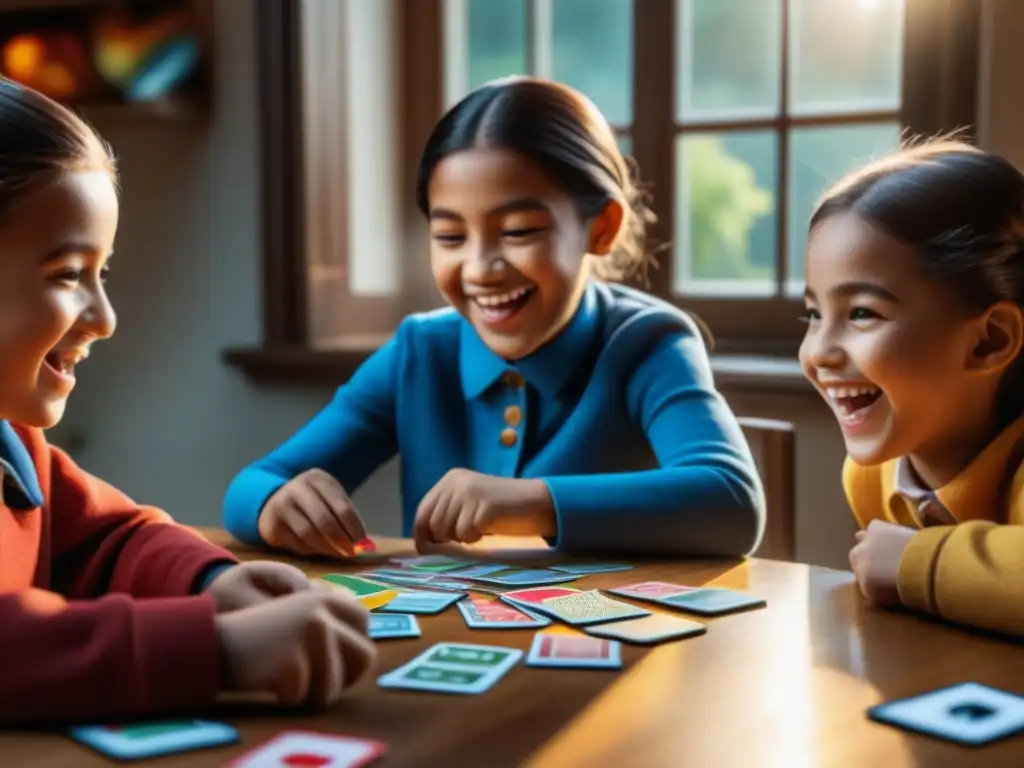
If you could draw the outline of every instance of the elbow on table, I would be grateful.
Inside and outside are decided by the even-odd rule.
[[[258,526],[259,514],[267,499],[284,482],[276,478],[267,478],[265,474],[250,467],[239,473],[228,486],[222,505],[222,519],[225,529],[237,540],[253,546],[261,546],[265,545],[259,533]]]
[[[739,558],[751,555],[759,546],[764,533],[766,517],[766,505],[764,493],[760,482],[756,476],[749,476],[732,473],[725,473],[719,498],[705,518],[702,535],[698,536],[697,551],[686,553],[715,557]]]

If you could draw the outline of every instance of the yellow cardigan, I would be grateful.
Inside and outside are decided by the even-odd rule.
[[[904,553],[899,567],[898,592],[904,605],[958,623],[1024,637],[1024,436],[1024,417],[1007,427],[958,475],[935,493],[959,524],[952,526],[927,527],[914,536]],[[911,505],[895,491],[895,461],[873,466],[859,466],[847,457],[843,471],[844,490],[859,526],[864,527],[874,518],[909,527],[920,527]]]

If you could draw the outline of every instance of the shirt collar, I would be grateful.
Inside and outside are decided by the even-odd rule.
[[[0,480],[0,502],[14,509],[32,509],[43,505],[43,500],[37,474],[30,456],[20,438],[8,422],[0,420]]]
[[[554,397],[561,393],[574,378],[579,368],[591,354],[598,329],[600,316],[597,290],[592,282],[588,282],[577,310],[567,326],[553,339],[526,357],[514,362],[506,361],[490,350],[468,322],[464,320],[461,325],[460,354],[460,373],[464,395],[468,399],[476,398],[485,392],[507,371],[516,371],[545,397]]]
[[[1001,500],[1007,489],[1006,483],[1011,480],[1024,455],[1024,416],[1008,426],[965,468],[947,484],[934,491],[934,495],[943,508],[958,522],[978,519],[989,520],[998,518],[1002,509]],[[890,507],[909,498],[900,491],[912,489],[906,482],[906,475],[899,472],[901,462],[897,461],[893,474],[894,485],[889,499]],[[920,483],[915,479],[914,484],[920,489]]]

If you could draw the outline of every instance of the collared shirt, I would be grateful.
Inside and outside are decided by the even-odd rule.
[[[225,525],[238,539],[260,545],[257,521],[264,503],[284,482],[314,467],[330,472],[350,494],[395,453],[401,454],[402,530],[409,535],[420,500],[453,468],[464,468],[491,475],[542,479],[550,491],[559,527],[556,545],[567,549],[680,554],[743,554],[755,547],[763,528],[763,493],[753,460],[736,419],[714,387],[707,352],[695,323],[682,311],[637,290],[590,281],[572,321],[556,337],[525,359],[509,362],[495,355],[456,311],[449,309],[406,317],[392,339],[375,353],[336,394],[332,402],[284,444],[239,474],[229,488],[224,504]],[[365,509],[367,518],[381,512]]]
[[[934,491],[924,486],[915,472],[909,459],[904,455],[895,462],[894,475],[895,491],[906,499],[912,506],[918,523],[922,528],[934,525],[951,525],[956,524],[956,519],[942,503]]]

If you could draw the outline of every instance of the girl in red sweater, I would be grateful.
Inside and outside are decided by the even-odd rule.
[[[118,199],[113,158],[98,136],[70,111],[34,91],[0,79],[0,682],[0,724],[129,716],[200,707],[213,703],[220,691],[273,692],[284,705],[333,703],[365,671],[375,652],[366,635],[366,612],[357,602],[333,590],[316,588],[299,570],[278,562],[242,563],[157,509],[139,506],[116,489],[77,467],[65,453],[47,444],[42,431],[60,421],[79,366],[94,342],[112,335],[116,318],[103,288],[118,222]]]

